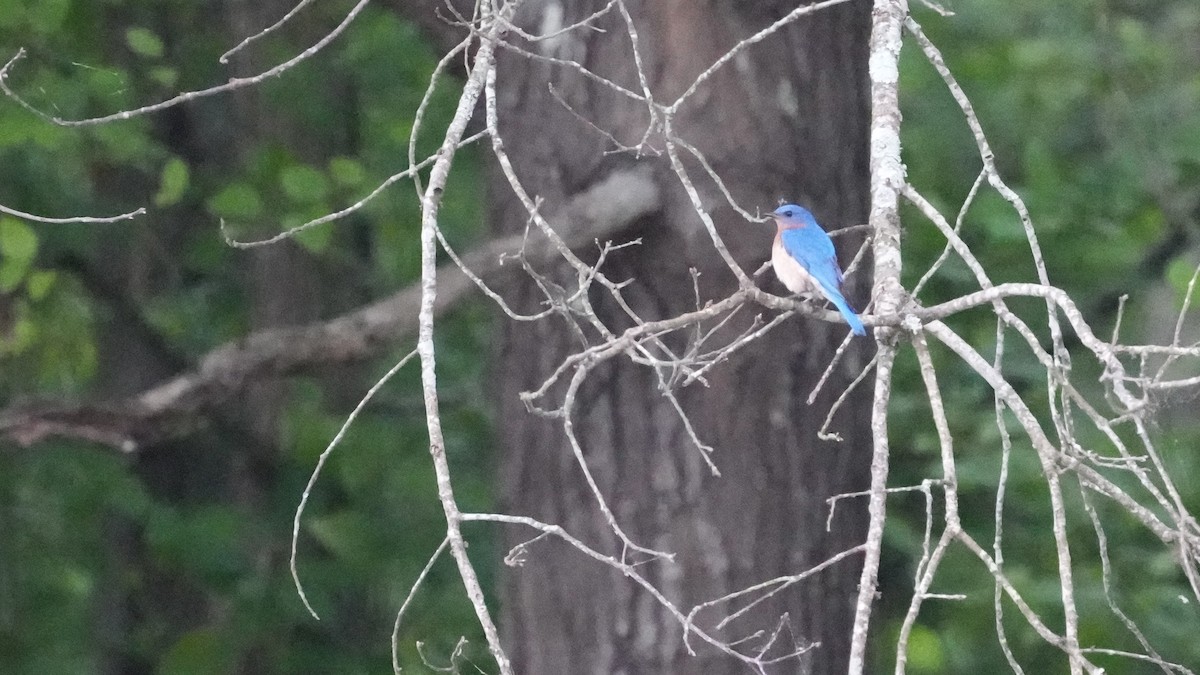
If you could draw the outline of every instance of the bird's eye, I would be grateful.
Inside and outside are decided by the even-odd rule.
[[[789,209],[785,212],[785,216],[790,218],[794,216],[794,211],[793,211]]]

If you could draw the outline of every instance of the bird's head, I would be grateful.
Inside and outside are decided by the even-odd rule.
[[[805,208],[792,204],[783,204],[767,217],[776,222],[781,229],[804,227],[811,224],[815,224],[815,220],[811,213]]]

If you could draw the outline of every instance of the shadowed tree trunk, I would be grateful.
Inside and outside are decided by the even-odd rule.
[[[276,379],[254,383],[245,399],[222,410],[212,432],[136,456],[138,472],[162,502],[174,505],[208,501],[236,504],[251,524],[265,511],[278,463],[279,422],[286,396],[286,384]],[[135,558],[149,555],[137,534],[118,519],[113,525],[112,552],[117,579],[108,586],[98,613],[99,628],[124,650],[108,656],[103,673],[150,672],[122,633],[141,623],[152,623],[136,613],[151,615],[163,625],[163,650],[182,634],[210,623],[224,628],[235,621],[227,605],[188,579],[156,571],[156,561]],[[256,161],[245,149],[260,148],[269,140],[305,159],[326,156],[328,143],[264,100],[261,90],[250,88],[235,92],[228,107],[212,106],[175,113],[161,132],[165,144],[194,163],[210,162],[234,173]],[[250,324],[255,330],[316,320],[337,279],[322,279],[312,256],[291,241],[238,255],[237,272],[248,288]],[[170,361],[183,358],[164,350],[153,339],[161,337],[136,314],[138,305],[128,300],[133,316],[106,323],[103,337],[101,387],[123,394],[146,388],[183,366]],[[159,253],[179,244],[189,229],[207,221],[205,213],[165,219],[133,249],[125,251],[119,237],[96,260],[124,260],[122,265],[92,263],[100,270],[134,270],[111,283],[116,297],[142,300],[155,288],[179,282],[179,267],[156,268],[153,263],[181,264]],[[212,10],[230,45],[258,31],[294,6],[289,0],[239,0],[224,3],[222,11]],[[248,528],[253,534],[244,538],[245,554],[261,579],[280,567],[278,545]],[[245,646],[232,673],[261,673],[273,657],[271,640],[263,639]],[[232,68],[240,75],[260,72],[268,58],[251,52],[234,57]],[[166,34],[194,30],[194,16],[174,17],[161,23]],[[138,594],[129,594],[126,568],[151,570]],[[314,20],[307,32],[319,34],[324,28]],[[215,129],[227,137],[212,138]]]
[[[620,523],[637,543],[678,554],[675,564],[655,563],[643,571],[685,612],[693,605],[777,576],[799,573],[864,540],[865,505],[841,503],[829,533],[825,527],[828,496],[867,488],[870,440],[866,397],[854,395],[832,427],[846,439],[841,443],[820,442],[816,433],[833,401],[864,364],[872,343],[859,338],[811,408],[805,401],[847,329],[794,317],[711,373],[708,387],[694,383],[679,396],[724,476],[712,478],[649,369],[615,359],[595,372],[580,394],[572,423],[599,484]],[[866,221],[868,101],[865,92],[869,4],[853,2],[807,16],[745,52],[712,78],[675,119],[675,131],[702,151],[743,206],[770,211],[781,197],[808,205],[829,230]],[[531,194],[545,198],[548,210],[624,165],[650,162],[663,195],[662,209],[627,233],[643,243],[612,255],[604,269],[614,280],[635,279],[626,296],[646,321],[696,308],[690,268],[698,269],[701,297],[715,300],[737,289],[664,157],[636,159],[628,154],[603,154],[613,146],[556,100],[546,83],[579,114],[631,146],[643,136],[648,115],[639,104],[568,70],[500,51],[498,76],[500,128],[517,173]],[[502,591],[502,626],[517,673],[746,673],[746,666],[701,644],[698,657],[687,656],[677,621],[636,585],[561,544],[540,541],[531,547],[526,564],[507,570]],[[536,388],[579,343],[564,323],[515,323],[504,319],[495,359],[503,509],[561,525],[603,551],[620,555],[620,546],[593,502],[559,422],[527,414],[517,394]],[[666,0],[627,3],[637,25],[650,88],[662,102],[672,102],[702,70],[739,41],[794,9],[796,3]],[[769,601],[716,634],[731,640],[763,629],[769,635],[785,614],[791,624],[769,654],[781,654],[814,641],[822,645],[776,672],[844,673],[860,559],[854,556]],[[641,91],[619,13],[600,23],[608,32],[576,31],[562,38],[525,45],[531,51],[577,61],[635,91]],[[694,161],[686,165],[731,252],[749,273],[768,258],[772,229],[737,216]],[[525,2],[516,22],[535,33],[576,21],[606,4],[598,0]],[[493,172],[489,215],[496,228],[505,233],[522,230],[528,217],[499,173]],[[539,309],[540,292],[529,282],[511,292],[529,310]],[[596,296],[597,308],[608,325],[623,326],[620,309]],[[860,308],[868,282],[860,276],[847,281],[852,303]],[[699,615],[698,624],[711,631],[731,607]],[[862,238],[838,239],[843,267]],[[509,546],[530,538],[528,530],[506,532]],[[574,271],[542,270],[567,285]],[[782,293],[774,279],[759,282]]]

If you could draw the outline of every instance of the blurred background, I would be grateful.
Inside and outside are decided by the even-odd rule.
[[[328,51],[262,86],[123,122],[76,129],[54,126],[0,98],[0,204],[47,216],[106,215],[148,206],[148,216],[112,224],[47,225],[0,215],[0,394],[6,407],[41,401],[109,400],[131,395],[190,368],[210,349],[257,329],[329,318],[400,289],[417,278],[418,200],[406,183],[348,219],[251,254],[225,246],[217,223],[226,218],[240,237],[265,236],[348,204],[402,166],[416,109],[440,52],[394,6],[371,6]],[[0,442],[0,673],[376,673],[390,670],[389,638],[396,609],[444,531],[428,455],[417,369],[405,369],[356,422],[314,493],[301,539],[299,570],[322,621],[315,622],[300,605],[286,567],[293,513],[314,462],[363,393],[408,347],[399,346],[376,361],[260,383],[196,428],[130,455],[98,444],[50,439],[26,447]],[[1188,280],[1200,259],[1200,5],[1193,0],[1044,2],[979,0],[949,4],[953,18],[913,7],[976,106],[1006,180],[1022,194],[1035,218],[1052,281],[1068,291],[1102,336],[1114,325],[1119,296],[1130,295],[1122,335],[1128,340],[1167,341]],[[217,62],[222,52],[288,11],[288,2],[230,3],[184,0],[10,0],[0,3],[0,59],[26,49],[9,82],[38,109],[70,119],[119,111],[226,80],[231,72]],[[494,406],[482,387],[494,312],[477,298],[442,319],[438,345],[446,444],[463,508],[487,510],[495,504]],[[974,144],[949,93],[909,43],[902,64],[905,157],[910,181],[943,210],[954,214],[979,170]],[[968,594],[964,602],[927,604],[911,643],[910,673],[1000,672],[1006,665],[995,639],[991,581],[967,555],[949,557],[941,591]],[[1165,657],[1200,666],[1197,607],[1181,601],[1186,585],[1170,556],[1132,522],[1109,523],[1112,552],[1121,599]],[[447,664],[460,635],[470,640],[462,670],[492,672],[480,631],[452,566],[443,560],[411,608],[399,642],[408,673]],[[1052,618],[1057,597],[1052,541],[1043,535],[1048,507],[1034,455],[1015,454],[1008,503],[1009,577]],[[948,371],[941,382],[948,400],[977,401],[977,415],[952,417],[957,444],[965,524],[990,531],[998,443],[990,392],[981,381]],[[1029,279],[1028,247],[1007,206],[992,194],[978,202],[963,237],[991,263],[996,282]],[[459,154],[440,220],[450,242],[462,249],[485,234],[483,158],[471,147]],[[349,3],[315,3],[287,29],[234,61],[233,74],[255,73],[302,50],[342,19]],[[1200,401],[1184,392],[1161,402],[1162,451],[1178,477],[1200,474]],[[898,499],[887,533],[883,583],[909,588],[923,533],[923,501]],[[930,425],[894,425],[893,485],[939,474],[936,434]],[[1080,597],[1082,643],[1123,644],[1130,641],[1098,592]],[[909,596],[885,592],[875,630],[878,672],[891,667],[891,649]],[[927,402],[910,353],[897,366],[894,413],[924,419]],[[904,230],[911,284],[945,241],[923,223]],[[1099,589],[1100,565],[1090,524],[1073,521],[1077,575]],[[502,547],[483,527],[470,533],[485,588],[494,589]],[[974,287],[965,266],[950,265],[926,292],[929,303]],[[956,318],[952,325],[982,350],[994,342],[994,324],[982,313]],[[433,96],[426,128],[444,128],[458,96],[446,85]],[[1053,653],[1029,630],[1009,633],[1018,654]],[[1200,482],[1179,480],[1192,511],[1200,508]],[[1029,389],[1045,391],[1035,360],[1028,355]],[[1121,660],[1109,672],[1153,672],[1149,667]],[[419,156],[441,140],[432,132],[419,143]]]

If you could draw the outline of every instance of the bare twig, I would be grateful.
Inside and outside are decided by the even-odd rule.
[[[359,0],[338,25],[310,47],[290,59],[254,76],[232,78],[224,84],[201,90],[196,90],[182,93],[161,102],[102,116],[76,120],[69,120],[48,114],[35,107],[13,91],[8,85],[7,78],[16,62],[25,55],[25,49],[20,49],[0,70],[0,90],[22,107],[41,118],[59,126],[69,127],[90,126],[142,116],[177,106],[183,103],[255,85],[283,73],[319,52],[345,31],[366,6],[369,0]]]
[[[301,521],[310,496],[324,466],[333,451],[339,444],[360,413],[377,392],[416,354],[415,350],[410,352],[390,368],[367,392],[347,417],[337,433],[319,457],[316,465],[303,491],[301,499],[294,514],[289,561],[289,569],[298,595],[311,616],[316,619],[320,618],[309,601],[301,583],[297,567],[297,556]]]
[[[434,565],[448,547],[450,538],[444,537],[442,541],[412,584],[408,593],[398,611],[394,622],[391,640],[392,662],[393,671],[395,675],[400,675],[402,670],[399,664],[399,638],[402,619],[406,611]]]
[[[277,21],[273,24],[255,34],[249,36],[244,39],[238,44],[221,55],[218,60],[223,64],[228,64],[231,57],[254,42],[263,38],[279,29],[313,1],[314,0],[300,0],[296,5]]]
[[[95,223],[111,223],[126,220],[130,220],[146,213],[146,208],[139,208],[133,211],[114,216],[104,217],[82,216],[60,217],[50,217],[32,214],[8,207],[0,203],[0,213],[35,222],[50,224]]]

